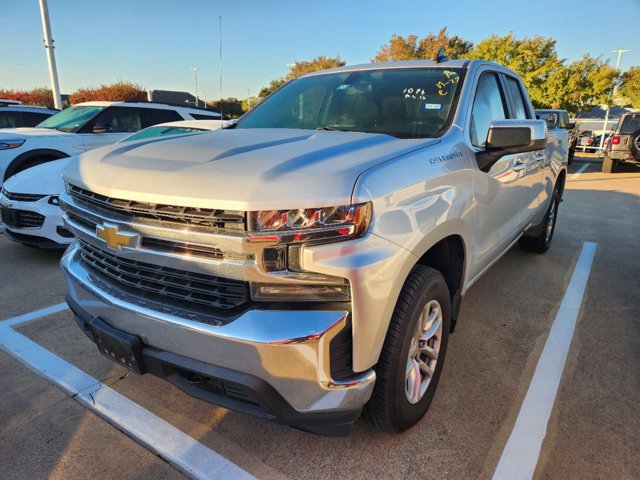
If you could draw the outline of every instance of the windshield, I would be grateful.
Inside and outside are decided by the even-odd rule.
[[[624,120],[620,130],[620,134],[631,134],[635,132],[640,129],[640,116],[627,116]]]
[[[286,128],[355,131],[387,134],[403,138],[419,138],[440,136],[451,122],[462,83],[464,69],[450,68],[416,68],[385,69],[324,74],[297,79],[272,94],[237,123],[237,128]]]
[[[536,114],[540,120],[545,120],[549,129],[556,129],[558,125],[558,117],[555,112],[537,111]]]
[[[101,106],[75,106],[66,109],[52,116],[41,123],[36,127],[56,129],[61,131],[74,133],[78,131],[99,113],[107,107]]]
[[[120,141],[120,143],[125,142],[154,138],[158,137],[175,135],[189,133],[194,133],[206,131],[206,129],[195,128],[191,127],[182,127],[160,126],[153,126],[155,127],[150,127],[133,134]]]

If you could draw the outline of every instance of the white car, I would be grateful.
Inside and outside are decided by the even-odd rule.
[[[86,102],[74,105],[48,118],[34,128],[8,128],[0,130],[0,185],[10,177],[21,171],[42,163],[79,154],[88,150],[114,143],[139,130],[157,124],[182,120],[222,120],[220,113],[200,108],[176,106],[158,103],[136,102]]]
[[[62,172],[72,158],[64,158],[33,167],[18,173],[5,182],[0,193],[0,217],[5,226],[5,237],[23,244],[43,248],[64,248],[74,239],[71,233],[65,229],[57,198],[64,190],[64,183],[61,177]],[[177,135],[182,135],[220,129],[230,123],[223,120],[188,120],[166,123],[149,127],[120,140],[120,143],[151,141],[155,138]]]

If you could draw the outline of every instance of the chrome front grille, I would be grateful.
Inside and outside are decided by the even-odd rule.
[[[32,194],[16,193],[10,192],[3,187],[2,190],[2,195],[8,199],[12,201],[29,202],[34,202],[40,200],[48,195]]]
[[[245,212],[225,210],[166,205],[142,202],[114,198],[98,194],[70,184],[68,193],[75,200],[82,204],[98,208],[103,211],[115,213],[132,220],[141,219],[164,221],[184,225],[190,225],[237,231],[242,231],[246,230]]]
[[[224,251],[212,245],[205,245],[192,242],[186,242],[156,238],[151,236],[143,235],[140,246],[142,251],[157,252],[171,255],[202,258],[210,260],[245,262],[254,261],[254,255]],[[73,224],[79,226],[91,232],[95,232],[97,227],[97,223],[89,219],[81,217],[68,211],[67,218]]]
[[[110,283],[125,289],[127,293],[133,293],[161,304],[173,303],[177,308],[191,308],[195,306],[208,307],[214,310],[208,312],[215,315],[215,310],[225,311],[239,309],[249,302],[249,290],[247,282],[154,265],[118,256],[79,240],[81,261],[87,266],[109,278]]]

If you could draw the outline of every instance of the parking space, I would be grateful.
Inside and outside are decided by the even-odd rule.
[[[640,360],[640,307],[636,299],[640,286],[637,241],[640,236],[640,169],[631,166],[614,175],[601,174],[598,158],[577,158],[571,165],[552,248],[544,255],[527,254],[514,247],[467,293],[456,332],[451,338],[444,372],[430,411],[418,426],[400,435],[383,434],[359,419],[349,437],[328,439],[206,404],[149,375],[128,374],[101,356],[75,325],[67,309],[15,325],[12,330],[70,364],[188,437],[238,468],[258,478],[342,478],[347,471],[350,478],[491,478],[508,442],[585,242],[597,245],[568,355],[535,469],[534,478],[640,478],[637,453],[640,448],[640,378],[636,373]],[[0,437],[0,462],[9,478],[181,478],[181,472],[122,432],[86,408],[6,352],[0,351]],[[15,244],[0,236],[0,320],[63,302],[65,288],[57,265],[61,253],[39,251]],[[2,334],[8,326],[0,324],[0,347],[8,337]]]

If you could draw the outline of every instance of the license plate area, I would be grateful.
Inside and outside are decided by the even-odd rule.
[[[142,343],[139,337],[114,328],[109,325],[97,316],[89,323],[89,327],[99,350],[102,354],[114,362],[126,368],[139,374],[145,373],[145,370],[142,353]]]

